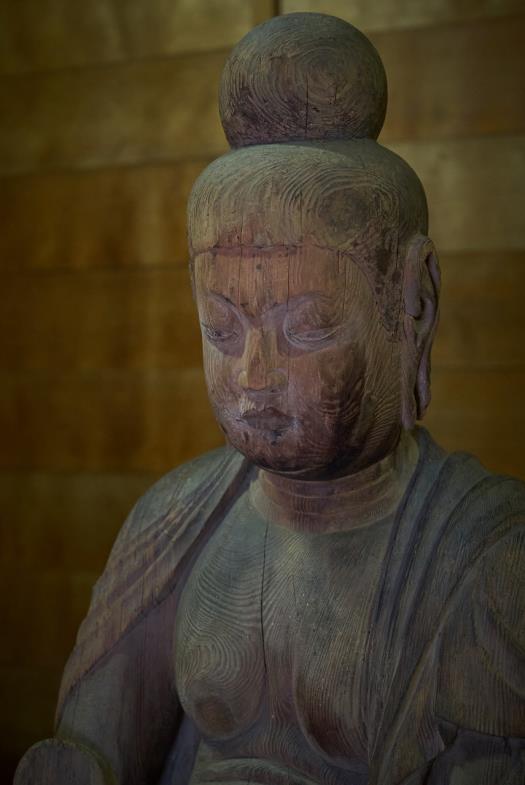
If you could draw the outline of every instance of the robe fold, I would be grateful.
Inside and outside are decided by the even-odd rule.
[[[393,527],[377,601],[369,659],[368,701],[371,760],[371,782],[386,785],[403,782],[416,771],[426,772],[429,763],[438,757],[448,745],[436,713],[436,690],[437,670],[448,653],[442,649],[442,636],[464,603],[467,613],[472,592],[483,584],[485,570],[507,571],[507,582],[516,590],[506,597],[500,597],[500,609],[516,639],[491,637],[492,656],[498,660],[501,680],[515,680],[514,693],[521,697],[510,721],[525,737],[525,661],[515,662],[513,652],[519,636],[524,643],[525,590],[523,568],[525,564],[525,489],[524,484],[514,478],[490,475],[474,457],[463,453],[445,454],[424,430],[419,429],[420,461]],[[491,728],[491,735],[508,736],[504,726]],[[504,675],[510,660],[516,668]],[[507,558],[509,551],[512,555],[512,565]],[[486,685],[478,684],[481,692]]]
[[[372,620],[363,657],[368,665],[360,696],[365,712],[370,764],[369,785],[443,785],[452,781],[447,773],[461,756],[464,745],[479,746],[479,739],[511,737],[501,755],[514,755],[518,767],[525,758],[524,666],[523,662],[525,589],[523,571],[525,548],[525,485],[517,480],[488,473],[474,457],[462,453],[446,454],[421,427],[415,433],[419,447],[419,461],[394,519],[376,595]],[[127,520],[113,548],[105,571],[94,589],[90,610],[80,629],[75,648],[65,670],[57,713],[58,720],[69,694],[86,674],[91,673],[133,626],[172,591],[179,591],[201,550],[258,471],[231,448],[220,448],[168,474],[139,501]],[[459,644],[454,631],[469,625],[474,639],[485,649],[490,699],[502,703],[494,708],[493,724],[479,712],[479,727],[462,727],[461,708],[469,696],[456,708],[439,706],[438,681],[447,678],[447,652]],[[169,773],[169,760],[162,783],[179,781]],[[172,761],[183,753],[175,740]],[[468,608],[468,619],[462,619],[461,608]]]
[[[250,468],[248,462],[232,448],[220,448],[174,470],[160,480],[138,501],[125,522],[116,540],[104,571],[94,587],[88,614],[80,626],[75,646],[63,673],[56,715],[56,725],[60,720],[65,701],[78,682],[95,668],[134,625],[181,584],[185,569],[213,531],[242,487]]]

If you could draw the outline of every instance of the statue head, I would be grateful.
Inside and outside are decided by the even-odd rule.
[[[395,448],[403,428],[410,429],[424,413],[430,400],[430,352],[437,322],[439,283],[437,258],[427,234],[427,210],[424,191],[415,173],[402,159],[376,142],[386,109],[386,79],[379,56],[369,41],[347,22],[326,15],[301,13],[277,17],[252,30],[233,50],[223,73],[220,95],[221,118],[232,151],[212,163],[196,181],[189,202],[189,238],[192,274],[203,337],[205,375],[214,412],[229,441],[252,461],[268,469],[307,478],[356,471],[384,457]]]

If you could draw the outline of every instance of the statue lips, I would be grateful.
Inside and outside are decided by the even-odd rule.
[[[253,409],[246,412],[242,415],[241,420],[246,423],[249,427],[260,430],[268,430],[274,432],[282,432],[290,427],[294,418],[283,413],[273,407],[267,407],[260,410]]]

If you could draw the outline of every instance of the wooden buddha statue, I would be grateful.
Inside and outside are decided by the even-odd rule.
[[[524,583],[525,489],[516,479],[491,475],[470,455],[445,453],[417,423],[430,401],[430,354],[438,316],[439,272],[434,246],[427,236],[427,208],[422,186],[408,164],[375,141],[386,113],[386,83],[382,64],[368,40],[348,23],[322,14],[289,14],[260,25],[238,44],[225,67],[220,96],[222,120],[232,151],[212,163],[196,182],[188,205],[191,268],[203,337],[205,370],[210,400],[229,445],[168,473],[136,504],[118,537],[63,677],[55,738],[33,746],[20,763],[15,784],[109,785],[522,785],[525,781]]]

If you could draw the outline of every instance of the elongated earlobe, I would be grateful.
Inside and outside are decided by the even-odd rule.
[[[403,322],[404,329],[402,358],[402,382],[403,386],[402,421],[404,428],[411,429],[417,420],[424,416],[431,399],[431,350],[438,323],[439,311],[440,276],[438,260],[433,243],[428,237],[417,235],[409,243],[406,251],[403,296],[404,313]]]

